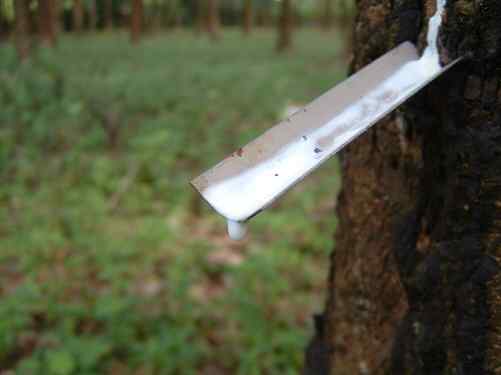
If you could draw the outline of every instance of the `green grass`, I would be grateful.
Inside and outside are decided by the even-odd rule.
[[[62,38],[56,51],[39,50],[28,63],[19,65],[10,46],[0,46],[0,355],[0,369],[11,369],[20,374],[294,374],[300,370],[304,346],[312,332],[310,315],[322,309],[324,285],[335,224],[333,209],[338,181],[337,165],[333,160],[286,196],[279,204],[254,219],[247,239],[239,244],[226,239],[224,221],[207,208],[188,185],[189,180],[278,121],[287,105],[306,103],[344,77],[340,40],[336,35],[304,30],[296,35],[294,52],[283,55],[274,54],[274,34],[260,31],[245,39],[237,31],[227,31],[217,45],[187,32],[154,36],[131,48],[125,34]]]

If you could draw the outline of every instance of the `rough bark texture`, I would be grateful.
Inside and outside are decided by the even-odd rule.
[[[292,47],[292,39],[293,17],[292,0],[282,0],[281,5],[280,18],[278,24],[278,31],[277,50],[280,52],[288,50]]]
[[[21,61],[27,59],[30,53],[31,48],[30,31],[30,24],[29,17],[28,0],[14,0],[15,14],[15,44],[18,55]]]
[[[79,33],[83,30],[84,16],[84,10],[82,0],[73,0],[72,17],[73,22],[72,27],[73,25],[73,31]]]
[[[444,62],[463,55],[467,58],[345,149],[342,155],[343,188],[339,198],[336,248],[332,256],[329,290],[325,312],[316,318],[317,334],[307,351],[305,374],[480,374],[501,374],[501,237],[501,4],[496,0],[449,0],[440,34],[441,57]],[[356,71],[402,41],[411,40],[424,47],[428,19],[435,12],[435,0],[359,0],[354,37],[354,58],[351,69]]]
[[[244,34],[250,34],[252,28],[253,22],[253,13],[252,0],[245,0],[244,4],[243,15],[243,28]]]
[[[42,42],[47,45],[53,47],[56,45],[56,30],[57,26],[56,7],[55,0],[39,0],[38,4],[39,6],[39,23],[40,37]]]
[[[132,0],[132,6],[130,26],[130,38],[132,43],[135,44],[139,42],[141,34],[142,29],[143,13],[143,4],[142,0]]]

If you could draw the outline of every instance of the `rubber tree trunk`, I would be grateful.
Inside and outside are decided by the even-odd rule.
[[[105,27],[108,31],[113,29],[113,0],[105,0],[104,3],[104,21]]]
[[[210,36],[213,40],[219,39],[220,35],[220,28],[219,5],[219,0],[207,0],[207,29]]]
[[[136,44],[139,42],[142,30],[143,12],[143,4],[142,0],[132,0],[131,22],[130,23],[130,37],[132,44]]]
[[[292,39],[293,17],[292,0],[281,0],[281,7],[278,25],[277,51],[282,52],[288,50],[292,47]]]
[[[432,374],[501,375],[501,163],[501,6],[497,0],[449,0],[440,34],[440,54],[444,63],[462,55],[467,58],[345,149],[341,156],[343,183],[337,210],[339,221],[336,237],[336,248],[332,255],[326,309],[316,320],[317,333],[307,350],[305,374]],[[429,18],[435,10],[435,0],[418,0],[383,1],[359,0],[355,27],[353,71],[358,70],[402,41],[411,40],[423,47]]]
[[[83,28],[84,18],[84,9],[83,5],[82,0],[73,0],[72,17],[73,25],[73,31],[78,33],[82,32]]]
[[[245,35],[247,35],[251,32],[253,24],[253,7],[252,0],[245,0],[244,4],[243,13],[243,31]]]
[[[57,22],[56,9],[56,0],[39,0],[38,4],[39,16],[39,28],[40,38],[43,44],[52,47],[56,45]]]
[[[29,56],[31,49],[30,28],[28,0],[14,0],[15,22],[15,46],[20,60],[26,60]]]

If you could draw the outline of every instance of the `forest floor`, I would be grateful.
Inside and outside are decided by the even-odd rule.
[[[311,316],[322,309],[330,252],[333,248],[335,193],[339,184],[337,164],[334,159],[288,194],[281,202],[252,220],[247,239],[237,243],[226,238],[224,221],[204,205],[187,182],[279,120],[287,108],[310,101],[344,77],[346,64],[339,35],[312,30],[296,33],[294,51],[279,56],[274,52],[275,34],[261,30],[246,38],[236,31],[226,31],[218,44],[185,32],[149,36],[137,47],[129,46],[127,34],[109,34],[62,38],[56,50],[38,50],[28,63],[19,65],[10,46],[0,45],[0,317],[0,374],[297,374],[301,366],[304,348],[312,332]]]

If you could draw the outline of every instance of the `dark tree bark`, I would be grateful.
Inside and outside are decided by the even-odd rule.
[[[105,27],[108,31],[113,29],[113,1],[111,0],[105,0],[104,3],[104,23]]]
[[[245,0],[244,4],[243,15],[243,30],[244,34],[248,35],[251,32],[253,23],[253,11],[252,0]]]
[[[38,0],[39,12],[39,28],[40,36],[42,43],[52,47],[56,46],[56,34],[57,24],[56,7],[55,0]]]
[[[21,60],[26,60],[29,56],[31,48],[30,30],[29,11],[29,0],[14,0],[15,22],[15,44],[18,55]]]
[[[132,44],[136,44],[139,42],[142,31],[143,13],[143,0],[132,0],[132,7],[130,27],[130,37]]]
[[[207,29],[210,36],[213,40],[219,39],[220,35],[220,28],[219,5],[219,0],[207,0]]]
[[[501,24],[501,4],[495,0],[449,0],[440,34],[440,54],[444,63],[462,55],[467,58],[345,149],[341,156],[343,181],[337,212],[339,219],[335,250],[332,254],[327,303],[324,314],[317,318],[317,334],[307,351],[305,374],[459,374],[492,375],[501,373],[501,235]],[[414,0],[384,1],[359,0],[354,39],[355,43],[352,71],[356,71],[402,41],[411,40],[423,47],[429,18],[435,10],[435,0]]]
[[[277,51],[282,52],[288,50],[292,47],[292,39],[293,17],[292,0],[281,0],[281,7],[280,16],[278,24],[278,30]]]
[[[72,17],[73,25],[72,23],[73,29],[73,31],[78,33],[82,32],[83,28],[84,18],[84,9],[83,5],[82,0],[73,0]]]

